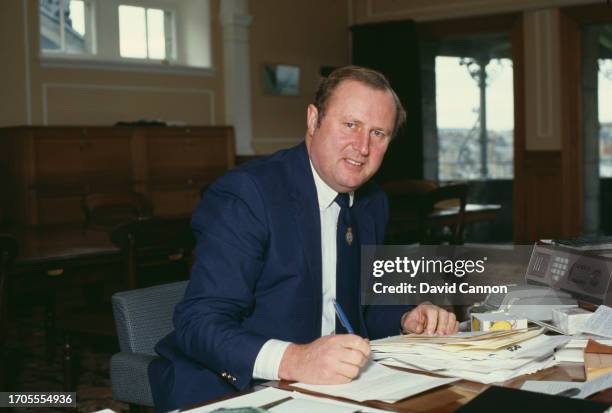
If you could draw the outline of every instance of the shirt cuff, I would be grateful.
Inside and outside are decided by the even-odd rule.
[[[271,339],[264,343],[257,356],[254,364],[253,373],[253,379],[274,380],[280,379],[278,374],[281,361],[285,351],[291,343],[275,339]]]

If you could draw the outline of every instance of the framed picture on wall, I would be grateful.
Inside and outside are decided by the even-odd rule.
[[[299,88],[300,68],[294,65],[276,64],[265,64],[263,70],[263,86],[264,94],[268,95],[283,96],[299,96]]]

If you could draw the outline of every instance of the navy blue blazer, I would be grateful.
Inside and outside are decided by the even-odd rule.
[[[149,377],[157,412],[180,408],[251,387],[254,362],[263,344],[271,338],[298,343],[307,343],[321,337],[322,288],[320,216],[315,185],[305,143],[295,147],[234,169],[214,183],[202,198],[193,216],[192,225],[198,240],[195,252],[196,259],[184,299],[176,307],[174,317],[174,331],[158,343],[156,350],[161,357],[149,365]],[[385,193],[373,183],[368,183],[357,192],[353,210],[362,244],[382,244],[388,214],[388,205]],[[400,316],[407,307],[363,306],[361,317],[362,330],[372,339],[399,333]],[[359,274],[355,274],[355,283],[359,283]]]

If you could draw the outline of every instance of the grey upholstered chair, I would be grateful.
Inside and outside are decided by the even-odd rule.
[[[157,357],[154,351],[155,344],[173,329],[172,320],[175,305],[182,299],[187,285],[187,281],[173,283],[115,293],[112,297],[112,303],[120,348],[120,352],[112,356],[110,372],[113,399],[129,403],[133,409],[136,405],[152,407],[153,401],[147,371],[149,363]]]

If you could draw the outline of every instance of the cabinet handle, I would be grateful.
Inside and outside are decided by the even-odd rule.
[[[178,261],[182,259],[183,257],[183,253],[181,252],[176,252],[178,253],[170,254],[168,256],[168,260],[171,261]]]
[[[47,271],[47,275],[53,277],[60,276],[64,273],[64,269],[62,268],[58,268],[56,269],[52,269]]]

